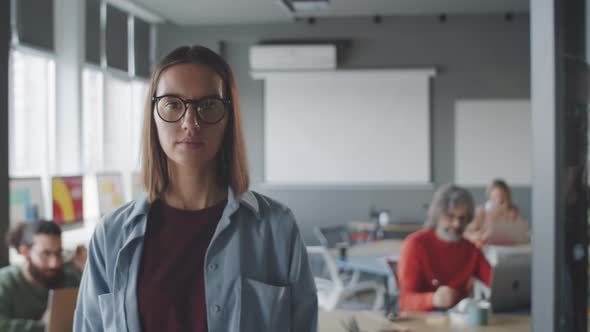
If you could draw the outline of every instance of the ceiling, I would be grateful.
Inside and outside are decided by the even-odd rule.
[[[170,22],[181,25],[200,25],[287,22],[293,20],[293,16],[276,0],[129,0],[135,4],[148,10]],[[329,8],[307,13],[297,13],[297,17],[344,17],[381,15],[386,16],[413,15],[463,14],[504,13],[508,12],[521,13],[529,11],[529,0],[523,0],[330,0]]]

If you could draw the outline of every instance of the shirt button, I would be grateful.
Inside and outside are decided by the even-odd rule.
[[[215,305],[213,308],[213,310],[215,313],[219,313],[221,311],[221,307],[219,305]]]
[[[209,264],[208,269],[211,271],[215,271],[217,268],[217,264]]]

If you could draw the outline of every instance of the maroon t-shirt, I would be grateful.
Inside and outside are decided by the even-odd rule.
[[[182,331],[207,332],[206,306],[204,276],[204,262],[206,251],[221,216],[227,200],[218,203],[211,207],[196,211],[180,210],[169,206],[157,199],[152,206],[149,214],[138,280],[138,300],[140,320],[143,332]]]

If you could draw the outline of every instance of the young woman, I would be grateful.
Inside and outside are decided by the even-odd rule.
[[[465,231],[465,237],[478,246],[486,243],[488,235],[489,223],[494,222],[523,222],[523,218],[517,206],[512,201],[510,188],[504,180],[498,179],[494,179],[488,186],[486,192],[487,201],[482,205],[477,208],[473,222],[469,225]]]
[[[247,190],[249,182],[236,84],[230,67],[220,56],[205,47],[178,47],[162,59],[152,74],[144,117],[142,161],[143,180],[148,197],[127,204],[105,217],[97,227],[89,246],[87,267],[82,280],[75,316],[74,331],[316,331],[318,314],[316,290],[307,259],[306,250],[292,213],[288,208],[266,197]]]

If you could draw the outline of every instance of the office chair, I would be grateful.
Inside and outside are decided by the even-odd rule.
[[[363,281],[352,284],[343,282],[341,278],[334,258],[326,248],[322,246],[308,246],[307,248],[310,264],[316,285],[319,307],[327,311],[331,311],[338,307],[341,308],[361,310],[364,309],[379,310],[384,304],[385,287],[375,281]],[[369,305],[358,302],[351,302],[350,299],[357,295],[366,292],[375,292],[375,299],[372,305]]]
[[[312,231],[322,246],[326,248],[331,249],[341,246],[349,247],[351,244],[349,231],[347,226],[343,225],[322,227],[314,226]],[[360,271],[356,270],[345,270],[339,269],[340,279],[348,286],[353,287],[360,280]]]
[[[391,313],[395,315],[399,314],[399,299],[401,291],[401,286],[399,280],[397,268],[399,256],[388,256],[383,259],[384,264],[386,264],[389,269],[391,276],[388,280],[388,291],[386,303],[385,302],[386,313]]]
[[[398,262],[398,258],[390,256],[386,258],[386,263],[388,266],[393,277],[393,281],[395,282],[395,287],[396,288],[392,289],[392,294],[397,294],[401,291],[401,287],[399,281],[397,269]]]
[[[350,245],[350,235],[347,226],[343,225],[339,225],[335,226],[331,226],[323,227],[313,226],[313,232],[316,237],[322,246],[329,248],[335,248],[339,245]]]

